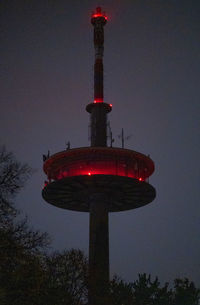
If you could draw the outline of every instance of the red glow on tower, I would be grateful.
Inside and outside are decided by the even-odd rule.
[[[93,18],[97,18],[102,17],[106,20],[108,20],[108,18],[105,14],[105,12],[102,12],[100,7],[97,7],[96,10],[97,11],[93,13],[91,17]]]
[[[103,100],[101,99],[96,99],[95,98],[94,103],[103,103]]]
[[[93,18],[103,17],[104,18],[107,20],[108,20],[108,17],[102,14],[93,14],[92,17]]]
[[[48,185],[48,181],[45,181],[44,184],[43,189]]]

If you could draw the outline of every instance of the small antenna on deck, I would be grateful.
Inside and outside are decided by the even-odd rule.
[[[122,148],[124,148],[124,144],[125,140],[128,140],[133,136],[131,135],[124,137],[124,132],[123,127],[120,135],[118,135],[119,140],[120,138],[122,142]]]
[[[50,152],[49,149],[47,155],[43,154],[43,162],[45,162],[48,158],[49,160],[50,154]]]
[[[65,142],[66,146],[66,150],[69,150],[70,148],[70,142],[69,140],[66,144]]]
[[[109,135],[108,138],[110,138],[110,147],[112,147],[113,142],[114,144],[115,139],[113,137],[112,130],[111,129],[110,122],[108,122],[107,127],[108,127],[108,131]]]

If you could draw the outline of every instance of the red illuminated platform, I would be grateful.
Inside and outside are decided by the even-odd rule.
[[[65,209],[84,212],[90,212],[90,199],[92,194],[97,193],[103,193],[107,199],[106,202],[108,206],[108,212],[114,212],[123,211],[141,207],[153,201],[156,195],[155,190],[149,183],[139,181],[139,180],[127,177],[108,175],[94,175],[88,176],[77,176],[64,178],[60,180],[52,182],[43,189],[42,196],[47,202],[55,206]]]
[[[154,170],[154,164],[152,160],[147,156],[141,153],[132,150],[119,148],[99,147],[81,147],[83,148],[78,148],[66,150],[55,154],[45,161],[43,168],[46,174],[49,181],[62,179],[68,177],[84,175],[105,175],[124,176],[137,179],[141,181],[145,181],[152,174]]]
[[[61,208],[87,212],[89,209],[90,195],[96,193],[105,193],[108,203],[108,208],[110,212],[120,211],[137,208],[150,203],[155,197],[155,190],[150,184],[146,182],[148,178],[154,171],[154,163],[148,156],[129,149],[102,147],[85,147],[66,150],[53,155],[44,162],[44,171],[48,178],[42,193],[45,200],[50,203]]]

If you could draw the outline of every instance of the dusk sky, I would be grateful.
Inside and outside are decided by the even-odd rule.
[[[35,171],[32,177],[17,198],[17,205],[28,217],[33,228],[48,232],[52,238],[52,247],[57,250],[75,248],[79,248],[88,254],[89,214],[59,209],[47,203],[42,199],[41,192],[45,178],[42,168],[43,164],[42,157],[49,150],[53,154],[66,148],[65,142],[70,141],[73,148],[78,147],[89,146],[88,135],[89,116],[84,107],[93,100],[93,67],[94,61],[93,28],[89,21],[91,13],[99,4],[108,15],[108,22],[105,28],[104,79],[105,102],[113,104],[113,110],[109,116],[113,134],[115,139],[114,146],[122,146],[118,137],[123,126],[125,136],[132,135],[125,143],[125,147],[150,155],[155,163],[155,171],[149,182],[156,188],[157,197],[150,205],[134,210],[110,214],[110,267],[111,275],[116,273],[127,281],[134,281],[139,273],[146,272],[158,277],[162,282],[171,281],[177,277],[187,277],[200,287],[200,91],[200,1],[170,0],[106,0],[102,1],[86,0],[1,0],[1,77],[0,142],[6,146],[8,151],[13,151],[19,161],[28,163]]]

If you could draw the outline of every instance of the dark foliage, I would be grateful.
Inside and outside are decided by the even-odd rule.
[[[115,305],[121,304],[126,305],[136,305],[135,300],[133,288],[133,284],[124,282],[124,281],[115,275],[111,281],[110,282],[110,304]]]
[[[175,279],[174,284],[175,292],[174,290],[173,299],[173,305],[197,305],[199,304],[200,294],[200,289],[197,289],[194,284],[194,283],[189,281],[186,277],[185,279]]]
[[[111,282],[111,305],[198,305],[200,297],[200,290],[196,288],[193,282],[191,282],[187,279],[175,279],[173,289],[169,289],[168,284],[166,282],[162,288],[160,284],[157,277],[153,280],[151,280],[151,276],[145,274],[139,274],[138,279],[132,283],[126,283],[122,280],[115,276]]]
[[[88,267],[88,263],[86,258],[83,253],[79,250],[73,249],[69,251],[64,251],[61,253],[55,253],[50,255],[46,257],[45,274],[46,272],[46,296],[52,303],[47,304],[60,304],[79,305],[87,303],[87,283]]]
[[[12,153],[6,152],[5,148],[1,146],[0,153],[0,304],[36,304],[35,296],[37,295],[42,269],[40,259],[42,252],[48,244],[47,233],[43,234],[38,231],[32,231],[29,227],[26,219],[18,221],[16,216],[19,214],[12,201],[16,195],[23,187],[32,172],[32,171],[28,165],[22,165],[20,162],[16,161]]]
[[[26,164],[22,164],[16,160],[14,156],[11,152],[7,152],[4,146],[0,147],[0,229],[7,229],[13,225],[14,220],[18,210],[14,206],[12,200],[24,186],[25,183],[32,173],[32,169]]]

